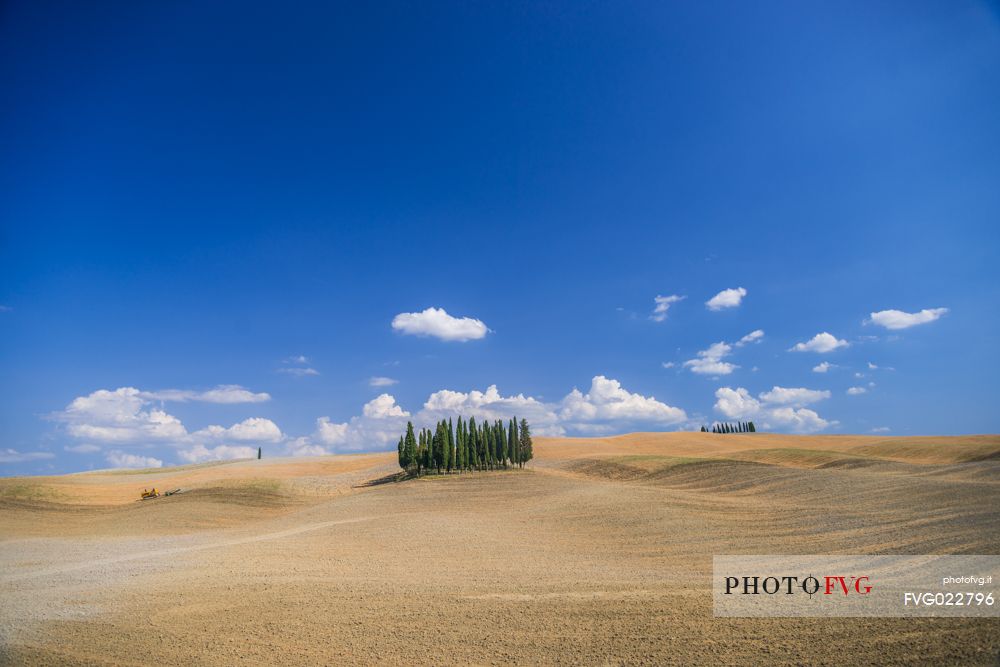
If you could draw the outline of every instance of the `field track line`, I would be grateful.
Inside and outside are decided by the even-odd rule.
[[[35,577],[56,575],[74,571],[94,568],[138,560],[142,560],[216,548],[227,547],[279,539],[336,525],[341,525],[371,520],[373,516],[348,519],[319,522],[275,532],[208,543],[158,549],[126,554],[114,557],[74,563],[58,567],[19,573],[0,577],[0,583],[11,582]]]

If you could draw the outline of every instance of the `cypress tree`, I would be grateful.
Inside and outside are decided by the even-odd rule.
[[[753,421],[750,421],[748,425],[749,427],[749,432],[753,433],[756,432],[755,426]]]
[[[508,455],[507,450],[507,437],[502,420],[496,420],[497,438],[497,459],[499,464],[506,468]]]
[[[262,447],[259,446],[258,449],[257,458],[259,461],[262,457]]]
[[[417,456],[417,443],[412,423],[408,421],[403,446],[403,465],[404,469],[408,469],[412,464],[416,462]]]
[[[404,439],[402,435],[399,440],[398,447],[398,463],[401,468],[405,470],[406,468],[404,457]]]
[[[508,451],[512,466],[517,466],[520,464],[519,447],[519,442],[517,430],[518,427],[516,417],[515,417],[510,420],[508,432]]]
[[[522,418],[520,425],[520,432],[519,436],[520,442],[519,446],[521,467],[523,467],[523,464],[533,458],[532,443],[529,426],[526,420]]]
[[[477,431],[474,417],[470,417],[468,424],[468,430],[469,464],[472,469],[479,467],[478,442]]]
[[[429,470],[434,467],[434,451],[432,435],[429,429],[424,429],[425,449],[425,460],[424,465],[426,470]]]
[[[451,469],[455,467],[455,427],[451,422],[450,416],[448,419],[448,472],[451,472]]]

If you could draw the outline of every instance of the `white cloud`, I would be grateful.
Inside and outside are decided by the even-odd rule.
[[[824,419],[811,409],[795,406],[829,397],[829,392],[816,392],[806,389],[790,389],[775,387],[769,392],[760,394],[760,400],[756,399],[744,388],[721,387],[716,392],[716,402],[713,409],[727,418],[734,419],[760,420],[758,427],[786,429],[794,432],[809,433],[821,430],[837,423]]]
[[[731,353],[732,346],[724,342],[716,342],[704,350],[697,352],[697,358],[685,361],[683,365],[694,373],[715,376],[729,374],[739,366],[730,363],[721,360]]]
[[[619,381],[600,375],[594,377],[587,395],[574,388],[562,401],[558,414],[561,420],[570,424],[579,423],[608,421],[631,422],[645,422],[665,424],[679,423],[688,419],[685,411],[658,401],[652,396],[648,397],[629,392],[622,387]]]
[[[244,420],[228,428],[215,425],[211,425],[192,434],[192,438],[216,441],[263,442],[278,442],[284,437],[278,426],[270,419],[255,417]]]
[[[269,419],[252,417],[227,428],[213,424],[190,434],[178,418],[152,406],[153,401],[199,401],[219,404],[228,403],[259,402],[264,397],[271,398],[266,394],[254,394],[236,385],[222,385],[212,390],[200,392],[174,390],[148,392],[129,387],[120,388],[113,391],[99,390],[75,399],[62,411],[52,415],[52,419],[63,424],[68,435],[76,439],[90,441],[67,449],[79,453],[99,451],[96,443],[118,445],[144,445],[160,443],[178,447],[215,443],[222,444],[229,442],[277,442],[285,438],[277,425]]]
[[[64,449],[66,451],[83,454],[90,453],[95,453],[102,450],[99,446],[91,444],[79,444],[81,445],[65,446]]]
[[[536,398],[519,394],[503,397],[495,384],[490,386],[484,391],[472,390],[468,392],[453,391],[445,389],[432,393],[424,404],[422,411],[417,416],[421,423],[432,423],[438,420],[460,415],[473,416],[480,420],[508,419],[515,416],[527,419],[536,435],[563,435],[565,431],[559,422],[555,406],[544,403]]]
[[[831,368],[835,366],[828,362],[824,361],[813,367],[812,371],[816,373],[825,373]]]
[[[650,319],[657,322],[661,322],[665,320],[671,304],[681,301],[687,297],[677,295],[663,296],[657,295],[654,299],[655,307],[652,314],[650,315]]]
[[[370,387],[378,388],[392,386],[398,383],[398,380],[392,378],[381,376],[374,376],[369,379],[368,383]]]
[[[466,317],[457,318],[450,315],[443,309],[430,307],[420,313],[401,313],[395,316],[392,322],[392,328],[404,334],[422,336],[432,336],[444,341],[453,341],[464,342],[484,338],[489,331],[488,327],[481,321],[477,319]]]
[[[759,398],[764,402],[769,404],[799,406],[807,405],[831,397],[831,392],[827,390],[815,390],[804,388],[786,388],[778,386],[774,386],[770,391],[759,394]]]
[[[132,387],[123,387],[113,391],[98,390],[86,396],[76,398],[61,412],[54,414],[52,418],[65,424],[68,433],[75,438],[95,440],[108,443],[124,443],[177,440],[187,437],[187,431],[177,418],[159,409],[147,409],[149,401],[144,393]]]
[[[114,468],[159,468],[163,466],[163,461],[153,457],[149,457],[131,454],[117,450],[113,450],[107,453],[106,459]]]
[[[257,454],[257,447],[243,446],[220,445],[210,448],[200,444],[188,449],[182,450],[178,453],[182,459],[189,463],[198,463],[208,461],[213,461],[239,459],[256,458]]]
[[[670,369],[675,367],[677,365],[673,362],[662,362],[662,367],[666,369]]]
[[[872,428],[870,432],[873,433],[886,433],[891,431],[892,430],[888,427],[882,426],[883,427],[878,427]]]
[[[407,417],[411,415],[395,403],[395,399],[391,394],[384,393],[364,405],[363,410],[363,414],[366,418],[373,419],[386,419],[400,417]]]
[[[908,313],[903,311],[891,309],[871,313],[869,319],[864,323],[872,323],[891,330],[905,329],[910,327],[935,321],[945,314],[949,312],[949,308],[934,308],[932,309],[923,309],[916,313]]]
[[[782,407],[772,409],[766,417],[764,424],[764,428],[786,428],[794,432],[807,433],[817,432],[837,423],[823,419],[813,410],[805,408]]]
[[[723,290],[706,302],[708,309],[715,311],[739,306],[742,300],[747,294],[747,290],[742,287]]]
[[[384,448],[388,444],[397,440],[411,414],[396,403],[393,396],[384,393],[362,406],[362,415],[353,417],[349,421],[340,423],[333,422],[326,416],[317,419],[314,441],[299,439],[289,445],[290,452],[294,455],[317,455],[322,452],[316,447],[321,447],[323,453],[331,452],[321,445],[329,446],[336,451],[372,451]]]
[[[358,451],[384,449],[396,442],[410,419],[419,428],[443,419],[475,417],[479,421],[507,420],[514,417],[527,419],[536,435],[564,435],[569,431],[578,434],[591,435],[629,430],[637,424],[665,425],[678,423],[688,419],[684,411],[648,397],[625,390],[617,380],[595,375],[586,394],[575,389],[559,402],[550,403],[522,394],[504,396],[495,385],[490,385],[485,391],[473,390],[467,392],[442,389],[429,395],[421,410],[414,415],[399,406],[391,395],[383,394],[365,405],[360,415],[338,423],[325,416],[317,420],[315,433],[310,437],[298,438],[286,443],[286,451],[292,455],[318,455],[341,451]]]
[[[54,453],[37,451],[33,452],[19,452],[13,449],[0,449],[0,463],[19,463],[54,458]]]
[[[246,389],[239,385],[220,385],[212,389],[204,391],[170,389],[157,391],[139,392],[139,396],[143,399],[176,402],[186,402],[191,401],[224,404],[257,403],[269,401],[271,396],[264,392],[256,393]]]
[[[311,367],[282,367],[277,369],[278,374],[279,373],[290,375],[297,377],[312,376],[317,376],[321,374],[315,369]]]
[[[764,331],[759,329],[751,332],[743,337],[735,343],[735,347],[742,347],[747,344],[752,343],[760,343],[764,336]]]
[[[349,425],[348,423],[332,423],[329,417],[324,416],[317,419],[316,424],[316,433],[319,440],[324,443],[330,445],[339,445],[346,442]]]
[[[847,389],[846,393],[851,396],[864,394],[868,391],[865,387],[855,386]]]
[[[721,387],[715,393],[717,400],[714,407],[716,411],[729,418],[748,418],[757,416],[760,412],[761,406],[760,402],[752,396],[745,388],[739,387],[735,389],[728,387]]]
[[[689,368],[694,373],[702,375],[718,376],[730,374],[740,366],[722,360],[732,353],[734,347],[739,348],[751,343],[758,343],[764,338],[764,332],[758,329],[751,332],[732,344],[720,341],[711,345],[706,349],[697,352],[697,357],[684,362],[684,367]]]
[[[872,370],[875,370],[879,368],[878,366],[869,361],[867,364],[868,368]]]
[[[283,363],[290,364],[299,364],[304,365],[309,363],[309,358],[303,355],[294,355],[283,360]]]
[[[846,347],[850,344],[845,340],[838,339],[825,331],[816,335],[807,342],[801,342],[790,348],[790,351],[826,353],[830,352],[841,347]]]

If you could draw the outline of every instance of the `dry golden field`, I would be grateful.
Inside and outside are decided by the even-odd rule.
[[[108,471],[53,477],[0,479],[0,662],[12,664],[329,665],[356,664],[915,664],[996,665],[1000,648],[1000,621],[994,619],[714,619],[709,580],[713,555],[775,553],[1000,554],[1000,436],[911,438],[750,434],[642,433],[599,439],[536,439],[535,460],[523,471],[467,473],[395,482],[395,454],[245,461],[147,471]],[[182,488],[180,495],[137,503],[140,490]]]

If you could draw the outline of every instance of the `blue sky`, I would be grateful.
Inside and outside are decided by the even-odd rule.
[[[401,422],[458,414],[527,416],[539,432],[579,434],[694,428],[722,419],[751,419],[780,432],[939,434],[997,432],[998,230],[1000,226],[1000,12],[985,3],[372,3],[283,7],[251,3],[73,4],[54,10],[38,3],[10,2],[0,13],[0,134],[0,474],[33,474],[121,466],[161,465],[239,456],[262,445],[268,456],[391,448]]]

